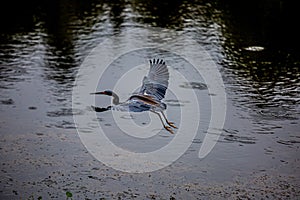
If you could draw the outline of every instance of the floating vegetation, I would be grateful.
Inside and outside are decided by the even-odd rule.
[[[71,192],[67,191],[66,194],[67,199],[70,198],[72,199],[73,194]]]

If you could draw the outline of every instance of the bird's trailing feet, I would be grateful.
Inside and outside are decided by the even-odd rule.
[[[165,116],[164,112],[161,112],[161,113],[165,120],[168,125],[176,129],[177,129],[177,128],[173,122],[168,121],[167,117]]]
[[[172,127],[164,125],[164,128],[172,134],[174,134],[174,131],[170,128]]]
[[[162,124],[164,128],[172,134],[174,134],[174,131],[170,128],[172,127],[177,129],[177,128],[174,124],[173,122],[169,122],[163,112],[161,112],[161,113],[163,116],[167,124],[171,126],[169,126],[165,125],[165,124],[160,114],[160,113],[153,111],[150,111],[158,115]]]
[[[178,129],[173,122],[167,121],[166,120],[167,124],[176,129]]]

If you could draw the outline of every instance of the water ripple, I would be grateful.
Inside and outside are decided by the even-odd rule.
[[[194,89],[201,90],[205,90],[207,89],[207,85],[203,83],[197,82],[186,82],[181,85],[180,86],[180,87],[188,89]]]
[[[244,144],[255,144],[257,139],[256,138],[252,136],[248,136],[240,134],[241,133],[237,130],[224,129],[223,138],[224,139],[219,141],[222,142],[230,142],[235,143],[233,142]]]

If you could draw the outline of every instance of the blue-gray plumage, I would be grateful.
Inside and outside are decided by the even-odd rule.
[[[142,86],[138,93],[132,94],[128,100],[122,103],[119,102],[119,98],[117,94],[112,91],[108,90],[102,92],[90,93],[93,94],[101,94],[111,96],[113,97],[113,105],[106,108],[102,108],[91,106],[97,112],[103,112],[109,110],[125,111],[134,112],[139,112],[150,111],[158,115],[165,129],[172,133],[174,133],[171,127],[178,128],[172,122],[168,121],[163,111],[167,109],[167,105],[161,101],[165,97],[166,91],[168,87],[169,74],[167,66],[163,60],[156,59],[158,60],[152,59],[154,60],[150,60],[150,69],[148,75],[143,78]],[[166,126],[161,116],[162,115],[166,122],[170,126]]]

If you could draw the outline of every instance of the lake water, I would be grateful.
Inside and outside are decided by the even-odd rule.
[[[246,2],[242,4],[237,1],[222,2],[218,1],[205,2],[199,1],[164,1],[164,3],[153,1],[128,1],[118,0],[113,3],[108,1],[52,1],[42,3],[38,1],[20,2],[13,1],[6,5],[1,5],[0,54],[0,128],[1,173],[0,188],[0,199],[51,199],[67,199],[66,192],[72,193],[74,199],[213,199],[299,199],[300,169],[300,120],[300,63],[297,31],[291,31],[287,21],[293,22],[295,13],[291,4],[277,0],[273,2],[265,1]],[[109,90],[134,63],[142,63],[153,54],[154,58],[163,57],[172,70],[185,74],[190,84],[180,81],[171,73],[170,80],[176,83],[173,89],[194,92],[199,101],[201,119],[189,118],[184,120],[199,122],[199,129],[189,148],[180,158],[170,165],[157,171],[137,174],[122,172],[105,165],[93,157],[82,143],[76,129],[73,116],[81,116],[89,110],[72,110],[72,93],[78,73],[84,62],[94,49],[108,38],[112,39],[113,47],[107,46],[107,53],[116,57],[119,49],[132,45],[132,51],[140,47],[132,43],[133,39],[147,42],[150,46],[159,43],[173,42],[174,47],[195,56],[194,45],[190,46],[181,41],[172,40],[182,35],[188,41],[193,40],[208,54],[221,74],[225,86],[227,107],[225,123],[221,135],[212,151],[203,159],[198,159],[198,153],[204,139],[210,119],[210,98],[215,94],[210,94],[202,76],[184,61],[170,52],[161,51],[154,48],[134,52],[115,61],[95,88]],[[164,130],[147,140],[133,138],[121,133],[112,120],[112,112],[97,113],[97,123],[101,125],[105,131],[111,133],[110,139],[120,147],[133,151],[145,152],[157,150],[171,141],[175,137]],[[189,98],[179,100],[170,90],[165,100],[168,106],[167,115],[176,124],[180,124],[181,111],[193,103]],[[150,118],[148,114],[134,117],[136,124],[147,124]],[[110,98],[97,96],[94,103],[102,106],[110,103]],[[121,113],[120,118],[126,121],[133,116]],[[130,94],[123,91],[120,95],[124,101]],[[143,74],[147,73],[147,69],[141,66],[137,69]],[[150,40],[142,40],[145,34]],[[160,126],[152,131],[161,130]]]

